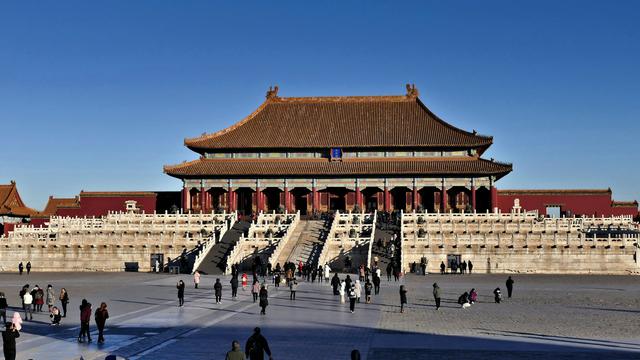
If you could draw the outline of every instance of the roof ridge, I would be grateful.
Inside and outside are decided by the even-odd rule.
[[[404,95],[374,95],[372,96],[320,96],[298,97],[279,97],[270,99],[273,103],[298,102],[355,102],[378,101],[388,101],[393,102],[404,101],[408,102],[415,101],[416,97],[411,97]]]

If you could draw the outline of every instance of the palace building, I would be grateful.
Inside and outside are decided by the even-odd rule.
[[[420,99],[415,85],[407,85],[406,95],[395,96],[279,97],[277,86],[267,92],[266,99],[254,112],[234,125],[221,131],[185,140],[185,145],[200,156],[197,160],[164,167],[164,173],[183,180],[182,209],[207,212],[219,209],[247,214],[278,209],[306,214],[331,210],[351,210],[355,208],[385,211],[423,209],[430,212],[492,211],[499,208],[496,181],[511,172],[513,165],[483,158],[483,154],[492,144],[494,138],[459,129],[439,118]]]

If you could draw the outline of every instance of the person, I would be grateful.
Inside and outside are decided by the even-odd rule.
[[[25,284],[21,289],[19,292],[19,297],[21,300],[22,309],[24,310],[25,309],[24,296],[27,293],[29,293],[29,284]]]
[[[28,261],[26,265],[27,275],[29,275],[31,270],[31,266],[32,268],[30,261]]]
[[[371,295],[373,287],[373,286],[369,280],[367,280],[365,284],[365,296],[366,302],[367,304],[371,303]]]
[[[3,342],[3,348],[4,356],[5,360],[16,360],[16,338],[20,338],[20,334],[16,326],[12,323],[6,323],[6,329],[2,332]]]
[[[346,290],[350,289],[350,288],[352,284],[352,278],[351,280],[350,275],[347,275],[344,281],[345,281],[345,288]]]
[[[260,285],[258,281],[256,280],[255,279],[252,286],[252,290],[253,301],[254,303],[257,301],[259,292],[260,290]]]
[[[85,299],[83,299],[81,304],[79,308],[80,310],[80,323],[81,321],[80,331],[78,337],[78,342],[83,343],[85,336],[88,338],[88,343],[92,342],[91,337],[89,326],[90,319],[91,315],[91,309],[92,311],[91,304]]]
[[[241,279],[243,291],[245,291],[248,283],[248,278],[246,273],[243,273],[241,277]]]
[[[245,360],[245,353],[241,350],[241,346],[239,341],[237,340],[233,340],[232,342],[232,346],[231,350],[226,353],[226,355],[225,360]]]
[[[391,281],[391,277],[393,270],[393,264],[391,263],[389,263],[386,268],[387,280],[390,281]]]
[[[200,281],[201,275],[197,269],[194,273],[194,283],[195,289],[199,289],[198,288]]]
[[[214,291],[216,304],[220,304],[221,303],[222,291],[222,285],[219,278],[217,278],[215,283],[214,286]]]
[[[274,277],[274,283],[275,287],[279,287],[279,286],[281,282],[281,277],[279,271]]]
[[[468,267],[468,273],[471,274],[473,269],[473,265],[471,261],[472,260],[468,260],[467,269]]]
[[[34,302],[36,306],[36,310],[39,312],[42,312],[42,310],[44,303],[45,299],[45,295],[44,290],[36,285],[37,289],[35,294],[34,297]]]
[[[399,291],[401,306],[401,313],[405,312],[404,311],[404,305],[407,304],[407,295],[406,297],[407,290],[406,290],[404,285],[401,285]]]
[[[20,331],[22,326],[22,319],[19,313],[15,311],[11,321],[11,322],[15,327],[18,331]]]
[[[333,294],[335,295],[339,295],[339,289],[341,282],[341,281],[339,278],[337,273],[335,273],[331,280],[331,285],[333,289]]]
[[[509,276],[506,282],[506,285],[508,293],[508,298],[511,298],[512,296],[513,287],[514,281],[511,276]]]
[[[23,264],[21,261],[18,266],[19,274],[22,275],[24,270]]]
[[[444,275],[445,273],[446,266],[443,260],[440,265],[440,271],[441,275]]]
[[[439,285],[436,283],[434,283],[433,286],[433,294],[435,301],[436,306],[436,310],[438,310],[440,309],[441,299],[441,291]]]
[[[237,296],[237,292],[239,285],[238,277],[237,276],[233,276],[230,281],[232,293],[232,298],[236,298]]]
[[[344,280],[343,279],[340,283],[339,293],[340,297],[340,303],[344,304],[345,302],[345,296],[346,284]]]
[[[272,360],[272,354],[267,341],[265,337],[261,335],[261,330],[259,327],[255,327],[253,335],[247,340],[245,347],[245,352],[247,357],[251,360],[264,360],[264,352],[268,355],[270,360]]]
[[[353,313],[355,309],[355,304],[357,299],[356,295],[355,284],[352,284],[348,291],[348,295],[350,303],[350,312]]]
[[[51,284],[50,283],[47,287],[46,294],[46,304],[47,302],[49,312],[51,312],[51,310],[54,304],[55,300],[55,293],[53,288]]]
[[[27,290],[23,296],[23,300],[25,315],[25,320],[33,320],[33,297],[29,291]]]
[[[109,314],[107,308],[107,304],[103,301],[100,306],[95,313],[95,321],[99,332],[98,337],[98,344],[103,344],[105,340],[104,339],[104,329],[106,321],[109,317]]]
[[[266,308],[268,305],[268,292],[264,284],[261,287],[259,294],[259,306],[261,307],[261,311],[260,314],[262,315],[266,315]]]
[[[499,287],[497,287],[494,291],[494,299],[495,303],[500,303],[501,301],[501,291]]]
[[[360,264],[359,269],[359,279],[360,281],[364,281],[365,279],[365,268],[364,264]]]
[[[179,280],[176,287],[178,291],[179,307],[180,307],[184,306],[184,297],[185,285],[183,281],[181,280]]]
[[[331,269],[329,265],[327,264],[325,264],[324,269],[324,276],[325,282],[329,282]]]
[[[466,292],[464,292],[458,299],[458,304],[461,305],[461,308],[466,309],[464,308],[470,307],[469,300],[468,302],[469,296],[470,295]]]
[[[355,281],[355,289],[356,299],[357,303],[360,303],[360,300],[362,292],[362,287],[359,279]]]
[[[59,310],[56,306],[52,306],[50,315],[51,321],[51,325],[55,326],[60,325],[60,322],[62,317]]]
[[[289,285],[290,289],[290,300],[296,300],[296,293],[298,286],[297,280],[294,278],[290,283]]]
[[[427,268],[427,263],[425,262],[421,262],[420,268],[421,266],[421,272],[423,276],[426,276],[427,272],[426,270]]]
[[[374,291],[375,295],[378,295],[380,290],[380,284],[381,280],[380,276],[377,275],[373,277],[373,281]]]
[[[361,360],[361,355],[359,351],[359,350],[356,349],[352,350],[352,351],[350,356],[351,360]]]
[[[69,298],[68,293],[65,288],[61,288],[61,293],[60,291],[59,299],[61,303],[63,311],[62,316],[63,318],[66,317],[67,311],[67,306],[69,302]]]
[[[472,288],[469,294],[469,302],[470,304],[474,304],[477,300],[477,293],[475,289],[476,288]]]
[[[2,319],[2,323],[6,323],[7,321],[6,315],[6,311],[8,307],[8,305],[4,292],[0,292],[0,318]]]

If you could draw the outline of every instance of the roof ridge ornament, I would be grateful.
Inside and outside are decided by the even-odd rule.
[[[279,88],[276,84],[274,87],[270,86],[269,89],[266,94],[266,99],[274,99],[278,98],[278,92]]]
[[[406,85],[406,89],[407,91],[406,96],[409,98],[416,98],[419,96],[419,92],[414,83],[410,84],[407,83]]]

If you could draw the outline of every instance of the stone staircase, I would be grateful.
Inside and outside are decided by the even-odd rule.
[[[251,223],[246,221],[237,221],[233,226],[213,248],[209,252],[198,268],[198,271],[205,274],[223,274],[226,267],[226,260],[229,252],[238,241],[241,236],[247,233]]]
[[[301,220],[294,232],[290,240],[279,256],[276,264],[271,264],[275,267],[278,262],[282,266],[285,262],[289,261],[297,263],[300,261],[317,266],[316,263],[324,242],[324,237],[328,231],[328,225],[326,220]]]
[[[384,245],[389,243],[393,235],[393,230],[388,228],[382,228],[377,225],[375,235],[375,239],[372,248],[372,266],[374,261],[374,257],[378,257],[378,266],[383,274],[385,274],[387,266],[390,263],[394,260],[388,253]],[[396,248],[395,253],[395,261],[397,265],[400,261],[400,249]],[[383,246],[381,249],[377,245],[379,240],[381,240]]]

